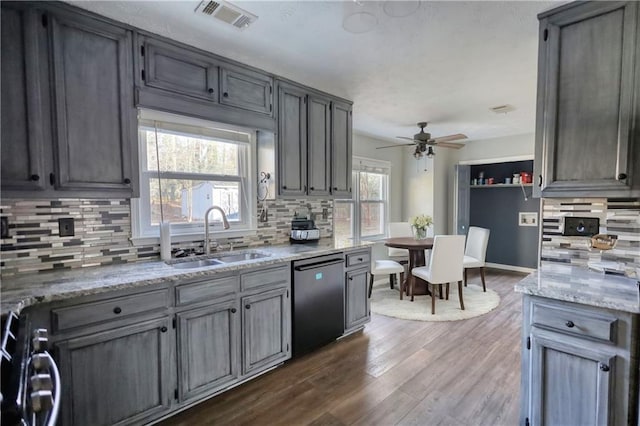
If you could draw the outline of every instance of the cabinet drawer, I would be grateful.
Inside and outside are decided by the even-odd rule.
[[[176,288],[176,306],[184,305],[234,294],[238,291],[238,277],[224,277],[226,278],[212,279],[201,281],[181,285]]]
[[[244,274],[241,277],[241,290],[245,291],[264,286],[280,283],[285,284],[289,282],[290,278],[290,271],[288,265],[280,267],[257,271]]]
[[[348,253],[346,256],[346,264],[347,268],[362,265],[370,265],[370,252],[357,252],[355,253]]]
[[[83,304],[69,307],[54,309],[52,311],[52,324],[55,332],[66,330],[81,326],[83,327],[101,322],[118,319],[132,315],[167,308],[169,300],[167,289],[154,291],[115,298],[104,301]]]
[[[568,334],[582,336],[613,343],[616,343],[616,334],[617,318],[610,316],[598,315],[591,312],[573,309],[564,309],[560,307],[534,302],[532,305],[532,324],[538,326],[555,330]]]

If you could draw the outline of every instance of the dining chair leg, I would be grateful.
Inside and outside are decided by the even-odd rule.
[[[464,285],[466,288],[467,284],[467,268],[464,268]]]
[[[485,275],[484,267],[480,267],[481,280],[482,282],[483,287],[483,291],[486,292]]]
[[[433,316],[435,313],[435,286],[433,286],[431,290],[431,312]]]
[[[415,277],[412,276],[410,280],[410,299],[412,303],[414,300],[414,287]]]
[[[374,279],[374,275],[370,273],[370,277],[369,288],[368,297],[371,298],[372,292],[373,283]]]
[[[438,285],[439,299],[441,299],[442,301],[443,297],[443,288],[442,284],[440,284]]]
[[[458,286],[459,298],[461,310],[465,310],[464,305],[463,296],[462,281],[458,281]]]
[[[450,284],[448,283],[446,283],[446,300],[449,300],[449,298]]]
[[[400,300],[403,300],[403,296],[405,291],[406,284],[404,278],[404,272],[401,272],[400,275],[400,281],[399,285],[400,289]]]
[[[395,274],[390,274],[389,277],[390,290],[394,288]]]

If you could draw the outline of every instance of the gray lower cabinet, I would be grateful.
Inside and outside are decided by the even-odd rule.
[[[344,302],[345,308],[345,331],[346,333],[359,329],[365,324],[370,321],[370,301],[368,295],[369,278],[370,274],[371,251],[368,249],[347,252],[345,256],[345,298]]]
[[[633,314],[526,295],[523,299],[523,317],[521,385],[521,426],[623,425],[636,424],[638,417],[638,407],[636,402],[638,397],[638,318]]]
[[[569,197],[585,196],[626,197],[640,195],[640,63],[640,27],[638,23],[638,3],[634,1],[614,1],[610,2],[577,2],[540,14],[538,88],[536,138],[535,173],[540,186],[535,188],[538,196]]]
[[[242,314],[243,375],[250,374],[260,371],[284,361],[290,357],[291,325],[291,305],[288,287],[284,287],[267,291],[241,298]]]
[[[237,300],[233,299],[212,305],[183,312],[177,314],[178,363],[180,379],[178,383],[180,401],[184,401],[205,393],[212,393],[237,381],[239,375],[240,317]]]
[[[157,416],[168,411],[173,399],[172,376],[175,372],[172,362],[169,330],[171,326],[169,319],[162,318],[118,327],[114,329],[95,333],[62,341],[56,344],[57,355],[63,383],[62,425],[105,425],[142,423],[145,419]]]

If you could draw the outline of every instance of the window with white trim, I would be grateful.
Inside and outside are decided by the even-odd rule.
[[[388,192],[390,169],[390,162],[364,158],[354,157],[353,161],[352,188],[352,199],[344,200],[334,200],[334,235],[337,240],[354,239],[380,239],[386,237],[388,220]]]
[[[157,237],[159,233],[159,224],[162,220],[171,223],[172,235],[202,234],[204,230],[204,214],[209,207],[216,204],[224,210],[231,225],[230,231],[240,231],[253,229],[255,225],[252,213],[255,209],[252,182],[252,155],[256,131],[191,118],[145,110],[140,113],[139,124],[140,198],[134,205],[134,237]],[[214,211],[210,213],[210,224],[220,220],[219,213]]]

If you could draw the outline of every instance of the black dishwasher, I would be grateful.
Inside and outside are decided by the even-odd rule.
[[[300,260],[293,263],[292,307],[293,317],[292,327],[293,339],[293,356],[298,356],[331,342],[344,333],[344,257],[341,253]]]

